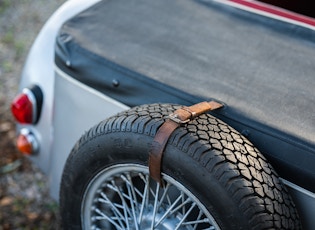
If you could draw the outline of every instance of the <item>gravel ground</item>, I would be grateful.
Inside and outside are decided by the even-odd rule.
[[[17,93],[19,78],[27,53],[32,43],[43,24],[49,17],[65,0],[58,0],[50,1],[44,0],[0,0],[0,230],[9,229],[59,229],[58,204],[51,199],[48,194],[47,179],[29,160],[17,152],[14,143],[15,135],[13,119],[10,114],[10,103]]]

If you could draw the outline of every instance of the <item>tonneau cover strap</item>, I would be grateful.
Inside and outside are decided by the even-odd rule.
[[[149,168],[150,176],[162,186],[163,184],[161,177],[161,170],[162,158],[164,150],[169,138],[176,128],[177,129],[180,125],[187,123],[198,116],[211,110],[214,110],[222,107],[223,105],[219,103],[214,101],[208,102],[203,102],[193,105],[189,107],[184,107],[177,110],[174,113],[170,114],[166,120],[158,130],[152,144],[149,155]]]

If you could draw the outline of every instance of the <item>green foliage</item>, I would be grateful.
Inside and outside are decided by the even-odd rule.
[[[0,3],[0,15],[2,13],[10,6],[11,0],[1,0]]]
[[[25,51],[25,46],[24,42],[20,41],[16,41],[15,40],[14,45],[16,52],[16,57],[14,58],[18,59],[21,58]]]
[[[14,42],[14,37],[12,29],[9,29],[5,34],[1,40],[2,42],[8,45],[13,44]]]
[[[1,42],[5,44],[6,46],[10,47],[15,50],[15,58],[17,61],[20,57],[21,58],[25,51],[25,44],[24,42],[20,40],[16,40],[16,38],[13,32],[14,29],[12,28],[10,28],[1,39]],[[5,65],[7,66],[2,68],[5,68],[5,71],[8,70],[8,65]]]
[[[2,65],[1,66],[5,73],[8,73],[12,71],[13,69],[12,63],[6,60],[2,63]]]

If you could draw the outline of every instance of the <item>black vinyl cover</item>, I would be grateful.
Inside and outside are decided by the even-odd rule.
[[[170,1],[164,0],[155,1],[137,0],[122,1],[118,0],[109,0],[100,2],[66,22],[61,29],[56,41],[56,65],[77,80],[129,106],[155,102],[189,104],[213,98],[224,103],[226,107],[214,114],[243,133],[257,146],[272,163],[281,176],[311,191],[315,192],[315,55],[315,31],[309,29],[257,15],[211,1],[175,0]]]

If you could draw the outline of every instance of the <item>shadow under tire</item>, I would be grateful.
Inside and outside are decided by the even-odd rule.
[[[245,138],[238,132],[223,122],[208,114],[204,114],[185,125],[176,129],[169,139],[163,156],[162,175],[166,185],[162,188],[148,177],[148,155],[152,141],[158,129],[163,123],[166,117],[181,106],[166,104],[153,104],[136,107],[100,122],[81,137],[74,147],[66,162],[62,178],[60,194],[60,209],[63,228],[68,229],[98,228],[103,229],[145,229],[153,226],[162,229],[207,229],[301,229],[300,222],[294,205],[285,187],[281,182],[277,174],[261,153]]]

